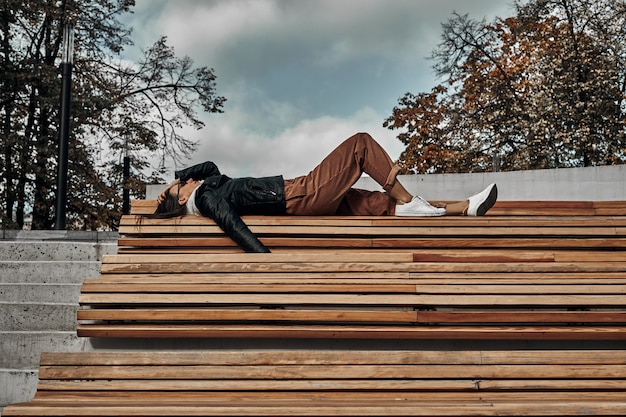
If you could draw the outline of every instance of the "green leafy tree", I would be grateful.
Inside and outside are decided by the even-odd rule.
[[[130,29],[120,23],[119,18],[134,7],[134,0],[2,0],[0,29],[0,60],[5,77],[0,81],[0,196],[1,220],[4,228],[23,228],[27,214],[32,215],[32,228],[47,229],[54,225],[58,145],[61,47],[65,23],[73,24],[75,31],[75,51],[72,80],[71,133],[70,137],[67,226],[71,228],[94,229],[115,228],[120,220],[122,187],[129,186],[136,197],[143,195],[142,183],[160,180],[159,169],[146,176],[142,174],[148,167],[148,156],[186,158],[196,145],[178,134],[182,126],[203,127],[196,111],[221,112],[225,98],[216,95],[215,75],[213,70],[205,67],[195,68],[190,57],[177,57],[164,38],[158,39],[137,63],[125,63],[120,57],[124,48],[130,45]],[[122,163],[124,155],[131,158],[134,174],[130,184],[123,184]]]
[[[399,160],[406,172],[468,172],[494,169],[517,170],[625,163],[624,88],[624,52],[626,9],[625,2],[572,0],[536,1],[516,2],[516,16],[489,23],[470,19],[467,15],[455,15],[443,25],[442,42],[433,54],[435,72],[446,81],[428,94],[405,94],[384,124],[387,128],[403,130],[398,137],[408,147]]]

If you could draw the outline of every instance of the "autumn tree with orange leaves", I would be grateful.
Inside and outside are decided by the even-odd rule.
[[[405,94],[384,124],[387,128],[399,130],[398,138],[407,146],[399,161],[405,173],[476,172],[494,170],[518,170],[620,164],[626,162],[626,140],[624,118],[626,110],[626,2],[611,0],[536,0],[515,3],[516,16],[491,22],[471,20],[467,15],[455,15],[443,25],[442,42],[433,54],[435,72],[445,81],[427,93]]]

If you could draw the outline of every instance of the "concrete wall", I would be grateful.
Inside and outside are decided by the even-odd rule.
[[[432,200],[462,200],[493,182],[498,184],[499,200],[569,200],[573,201],[588,200],[600,201],[615,200],[626,200],[626,165],[610,166],[505,172],[465,174],[401,175],[400,180],[410,192]],[[370,177],[362,177],[355,187],[376,190],[381,188]],[[155,199],[163,186],[153,185],[147,188],[147,199]]]

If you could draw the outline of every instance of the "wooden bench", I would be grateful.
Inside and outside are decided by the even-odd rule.
[[[388,250],[445,248],[450,249],[469,248],[503,248],[530,249],[545,248],[606,249],[626,248],[626,202],[587,203],[583,202],[497,202],[493,215],[477,218],[463,217],[413,218],[338,216],[245,216],[244,220],[261,241],[273,251],[334,250]],[[119,229],[121,235],[118,243],[120,253],[162,253],[241,252],[211,219],[194,216],[163,220],[144,219],[139,225],[137,214],[154,211],[154,201],[138,201],[133,203],[133,215],[123,216]]]
[[[278,351],[246,350],[241,351],[129,352],[49,353],[42,355],[37,392],[32,402],[9,405],[4,409],[3,416],[313,416],[581,416],[626,416],[626,356],[619,350],[396,351],[392,350],[354,351],[292,350]]]
[[[119,254],[104,257],[100,280],[87,280],[81,288],[78,333],[79,337],[332,338],[465,339],[584,339],[626,340],[626,218],[625,203],[572,203],[569,210],[564,202],[552,203],[559,211],[608,210],[580,215],[557,216],[531,215],[538,205],[546,210],[546,203],[501,203],[500,210],[515,211],[517,216],[496,215],[479,218],[456,217],[434,218],[354,217],[247,217],[246,222],[272,250],[271,254],[242,254],[210,219],[192,216],[171,220],[146,220],[139,226],[132,214],[122,220]],[[141,203],[132,207],[140,212],[153,203]]]

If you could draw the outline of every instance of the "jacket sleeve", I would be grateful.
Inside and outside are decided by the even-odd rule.
[[[198,206],[201,213],[205,216],[213,219],[224,232],[246,252],[259,253],[269,253],[270,251],[250,230],[229,202],[210,191],[205,191],[199,197]]]
[[[210,161],[206,161],[206,162],[195,165],[181,170],[175,171],[175,178],[182,180],[187,180],[191,179],[198,180],[202,180],[208,177],[221,175],[221,174],[218,168],[214,163]]]

